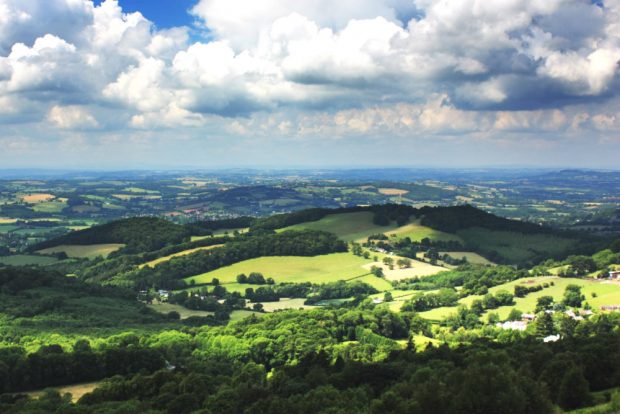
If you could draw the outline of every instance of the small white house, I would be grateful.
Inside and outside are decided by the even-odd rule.
[[[550,335],[542,339],[544,343],[556,342],[560,339],[560,335],[558,334],[556,335]]]
[[[615,270],[613,271],[609,271],[609,277],[612,279],[616,279],[620,280],[620,270]]]
[[[502,329],[525,331],[527,327],[527,322],[521,321],[508,321],[501,323],[497,323],[496,326]]]

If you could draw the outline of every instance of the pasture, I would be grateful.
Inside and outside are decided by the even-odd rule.
[[[18,266],[39,265],[43,265],[41,266],[52,264],[58,262],[58,259],[54,257],[33,255],[12,255],[10,256],[0,256],[0,264],[10,266]]]
[[[381,261],[370,263],[363,266],[370,272],[371,267],[374,266],[382,268],[386,280],[391,281],[395,281],[417,277],[421,277],[433,275],[443,271],[449,270],[443,267],[432,265],[428,263],[421,262],[417,260],[411,260],[411,268],[398,268],[398,266],[394,266],[394,269],[390,270],[388,266],[384,265]],[[395,262],[401,257],[396,256],[391,256]]]
[[[553,282],[554,285],[537,292],[530,293],[523,298],[514,298],[515,305],[499,307],[490,311],[498,313],[501,319],[505,319],[513,308],[530,313],[535,310],[537,299],[542,296],[552,296],[555,302],[561,302],[567,285],[574,284],[582,287],[582,293],[585,297],[584,305],[587,302],[595,312],[600,311],[600,307],[604,305],[620,305],[620,284],[609,282],[575,278],[548,277],[536,277],[520,279],[488,289],[490,293],[495,294],[501,290],[505,290],[512,294],[516,285],[531,286]],[[443,307],[420,313],[423,317],[432,320],[439,320],[455,311],[457,307]],[[482,296],[472,295],[459,300],[459,304],[469,306],[475,299],[482,299]]]
[[[33,193],[35,194],[30,194],[22,196],[21,200],[26,203],[33,204],[49,201],[54,199],[55,197],[54,195],[47,193]]]
[[[311,257],[285,256],[262,257],[244,261],[220,268],[213,271],[186,278],[187,283],[194,279],[196,284],[209,283],[214,278],[219,279],[222,284],[236,283],[236,275],[243,273],[260,272],[266,277],[272,277],[276,283],[299,283],[308,282],[320,284],[341,280],[347,280],[367,274],[368,270],[362,267],[371,261],[348,253],[335,253],[325,255]],[[242,285],[246,287],[256,287],[252,285]]]
[[[489,265],[495,265],[495,264],[477,253],[471,252],[451,251],[446,252],[441,252],[438,254],[442,255],[447,254],[452,257],[456,259],[460,259],[464,257],[467,259],[468,263],[476,264]]]
[[[71,396],[71,401],[75,403],[84,395],[91,392],[97,388],[102,382],[94,382],[90,383],[86,383],[73,385],[47,388],[56,391],[61,395],[70,394]],[[36,399],[37,399],[44,395],[45,390],[38,390],[25,393],[30,397]]]
[[[160,302],[156,302],[146,306],[154,310],[159,313],[166,314],[173,311],[178,312],[181,318],[184,319],[195,316],[202,317],[213,315],[213,312],[210,312],[198,310],[192,310],[184,307],[180,305],[173,304]]]
[[[336,214],[329,215],[317,221],[298,224],[281,229],[278,231],[293,230],[302,230],[307,229],[324,231],[333,233],[343,240],[348,241],[359,241],[364,240],[371,235],[381,233],[391,232],[398,227],[393,223],[387,226],[380,226],[373,224],[373,213],[365,211],[359,212]]]
[[[68,257],[75,258],[86,258],[91,259],[99,256],[106,257],[111,253],[116,251],[124,247],[124,244],[96,244],[92,245],[61,245],[37,251],[38,253],[45,254],[53,254],[62,252],[66,253]]]
[[[405,225],[392,230],[383,231],[387,236],[402,239],[408,237],[413,241],[420,241],[425,238],[441,241],[462,241],[457,235],[447,233],[424,226],[420,224],[419,220],[416,220],[411,223]]]
[[[477,227],[458,230],[457,235],[461,237],[467,247],[473,250],[484,251],[496,251],[504,258],[513,263],[520,263],[535,259],[540,255],[547,257],[553,257],[562,254],[574,245],[577,241],[573,239],[564,238],[548,234],[525,234],[503,231],[495,231]]]

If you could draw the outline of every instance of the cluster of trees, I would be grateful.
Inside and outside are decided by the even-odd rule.
[[[441,288],[438,293],[418,294],[416,295],[404,303],[401,308],[402,311],[410,311],[421,312],[440,307],[449,306],[454,306],[458,303],[459,296],[453,288]]]
[[[240,217],[227,219],[198,221],[186,224],[185,226],[192,235],[199,236],[212,235],[214,231],[226,229],[238,229],[251,227],[255,223],[257,219],[253,217],[242,216]]]
[[[305,302],[306,305],[312,305],[324,300],[362,297],[372,294],[379,293],[376,289],[366,283],[355,281],[353,282],[337,281],[317,286],[316,290],[308,296],[308,298]]]
[[[533,338],[519,339],[505,344],[481,340],[470,346],[429,348],[423,352],[397,349],[388,337],[378,333],[378,326],[385,323],[396,332],[411,325],[407,320],[391,321],[379,312],[349,311],[337,314],[325,310],[299,322],[295,311],[237,325],[234,330],[213,327],[211,332],[197,332],[194,341],[182,334],[160,336],[144,341],[163,355],[181,357],[183,369],[161,369],[154,372],[150,366],[138,374],[113,377],[75,404],[51,392],[34,401],[22,396],[0,398],[0,411],[10,414],[20,412],[69,412],[76,413],[117,412],[188,413],[195,412],[231,414],[236,413],[348,413],[377,414],[387,412],[464,414],[469,413],[546,414],[583,407],[592,402],[590,392],[610,389],[620,385],[620,335],[608,321],[594,324],[596,335],[577,336],[573,340],[547,344]],[[272,340],[288,334],[287,343],[295,342],[296,346],[287,350],[289,363],[279,363],[270,357]],[[384,349],[387,353],[378,361],[363,359],[363,352],[371,349]],[[358,342],[326,347],[337,330],[342,340],[355,338]],[[136,347],[135,353],[149,352],[146,348]],[[611,404],[618,406],[618,396],[613,395]],[[357,326],[350,332],[341,328]],[[135,354],[136,360],[149,359]]]
[[[537,285],[529,286],[519,285],[515,285],[514,288],[514,296],[520,298],[522,298],[526,296],[530,293],[531,293],[543,290],[544,286],[539,284]],[[547,288],[550,285],[546,283],[545,284]]]
[[[470,308],[475,314],[480,315],[486,310],[496,309],[501,306],[507,306],[514,305],[514,296],[506,291],[498,291],[495,295],[488,293],[481,299],[476,300],[472,302]]]
[[[174,289],[184,286],[184,282],[178,279],[203,273],[228,265],[252,258],[267,256],[310,256],[347,251],[347,245],[330,232],[308,231],[289,231],[276,234],[268,233],[253,233],[234,241],[229,242],[221,248],[208,251],[200,251],[187,255],[175,257],[168,261],[160,263],[153,268],[147,267],[131,271],[125,275],[126,279],[133,280],[138,287],[146,287],[154,285],[160,288]]]
[[[266,284],[271,285],[275,284],[274,278],[265,278],[262,273],[256,272],[251,272],[248,276],[242,273],[236,276],[237,283],[243,284],[247,284],[264,285]]]
[[[65,244],[88,245],[96,244],[115,243],[124,244],[123,253],[136,253],[157,250],[169,245],[181,243],[189,239],[190,233],[185,227],[160,218],[152,217],[135,217],[115,221],[92,227],[88,229],[72,232],[57,238],[40,243],[32,247],[33,251]]]

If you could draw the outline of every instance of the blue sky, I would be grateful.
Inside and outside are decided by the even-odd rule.
[[[3,167],[145,168],[205,167],[430,166],[442,167],[517,166],[618,168],[620,148],[620,1],[561,0],[504,2],[421,0],[205,0],[179,1],[1,0],[0,18],[0,162]]]
[[[157,27],[162,29],[179,26],[191,26],[194,19],[188,12],[197,2],[194,0],[121,0],[119,3],[125,12],[139,12],[157,25]],[[98,6],[103,0],[97,0],[94,3]]]

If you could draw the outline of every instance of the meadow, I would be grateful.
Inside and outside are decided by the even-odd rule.
[[[52,264],[58,262],[58,259],[54,257],[34,255],[13,255],[9,256],[0,256],[0,264],[4,265],[13,266],[43,265],[47,265]]]
[[[207,250],[211,250],[215,248],[223,247],[223,244],[215,245],[190,249],[175,253],[167,256],[161,257],[145,263],[139,265],[139,268],[142,268],[146,266],[154,267],[156,265],[163,262],[168,261],[174,257],[177,257],[187,255],[193,253],[197,251]]]
[[[425,238],[440,241],[462,241],[458,236],[440,231],[420,224],[419,219],[413,222],[392,230],[385,230],[382,232],[391,237],[395,237],[401,239],[408,237],[413,241],[420,241]]]
[[[117,244],[112,243],[108,244],[80,245],[61,245],[40,250],[37,252],[43,254],[53,254],[62,252],[66,253],[68,257],[75,258],[86,258],[91,259],[99,256],[106,257],[111,253],[116,251],[124,247],[124,244]]]
[[[192,310],[179,305],[161,302],[155,302],[152,304],[148,304],[147,307],[159,313],[166,314],[173,311],[179,313],[181,319],[184,319],[195,316],[202,317],[213,315],[213,312],[210,312],[198,310]]]
[[[372,212],[365,211],[359,212],[336,214],[329,215],[317,221],[298,224],[281,229],[278,231],[293,230],[301,230],[305,229],[325,231],[333,233],[343,240],[348,241],[358,241],[365,240],[368,236],[381,233],[390,232],[398,227],[394,222],[387,226],[379,226],[372,223],[373,216]]]
[[[185,281],[190,284],[193,279],[196,284],[209,283],[214,278],[219,279],[221,284],[236,283],[236,275],[243,273],[248,274],[252,272],[258,272],[263,274],[265,278],[270,277],[274,279],[276,283],[301,283],[305,282],[318,283],[326,283],[341,280],[346,280],[361,276],[370,272],[362,267],[372,261],[354,255],[350,253],[335,253],[331,254],[310,257],[286,256],[261,257],[244,261],[220,268],[213,271],[186,278]],[[249,288],[251,285],[242,285]]]

